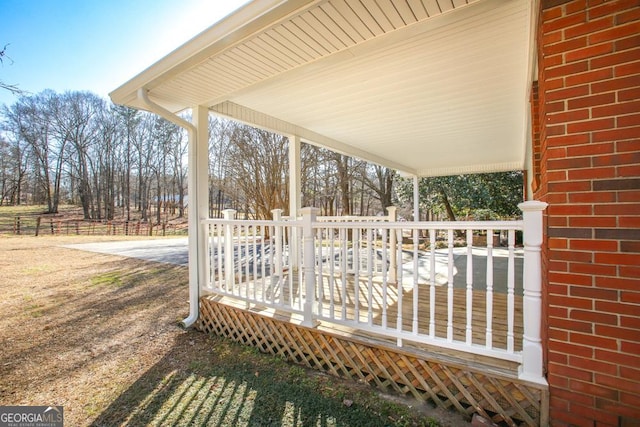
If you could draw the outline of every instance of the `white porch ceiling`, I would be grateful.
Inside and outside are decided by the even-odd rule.
[[[345,0],[289,1],[257,0],[229,16],[110,94],[114,102],[141,108],[135,93],[139,87],[147,89],[150,98],[173,112],[197,105],[206,105],[214,112],[281,133],[299,135],[303,140],[419,176],[524,169],[525,149],[529,137],[528,104],[533,62],[532,22],[535,6],[531,0]]]

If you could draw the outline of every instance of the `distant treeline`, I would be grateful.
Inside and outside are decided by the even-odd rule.
[[[69,92],[61,94],[48,90],[35,95],[22,96],[13,105],[0,107],[0,205],[45,204],[49,213],[57,213],[61,203],[81,206],[85,220],[139,219],[159,224],[171,217],[184,217],[187,206],[187,133],[181,128],[153,114],[113,104],[90,92]],[[213,116],[209,118],[209,214],[219,218],[223,209],[234,208],[243,216],[255,218],[270,218],[272,209],[289,209],[289,193],[288,138]],[[413,194],[409,181],[399,178],[395,171],[307,144],[301,144],[301,169],[302,205],[321,208],[321,215],[376,215],[391,205],[401,206],[400,216],[410,216]],[[522,175],[519,171],[500,174],[423,179],[419,183],[423,219],[469,217],[479,210],[484,215],[517,216],[517,203],[522,200]]]

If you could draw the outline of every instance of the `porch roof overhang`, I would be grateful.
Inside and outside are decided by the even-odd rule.
[[[534,31],[537,8],[533,0],[255,0],[234,12],[109,94],[115,103],[145,109],[136,92],[142,88],[155,103],[173,112],[199,105],[221,115],[287,135],[298,135],[302,140],[413,175],[428,176],[524,169],[530,136],[529,93],[535,64]]]

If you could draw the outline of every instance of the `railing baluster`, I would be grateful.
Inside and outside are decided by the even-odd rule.
[[[373,296],[373,275],[375,270],[374,259],[377,259],[373,255],[376,249],[375,247],[375,243],[372,238],[373,231],[371,228],[367,228],[367,233],[366,237],[367,241],[367,274],[368,278],[367,285],[367,322],[370,327],[373,322],[373,310],[372,306]]]
[[[418,335],[418,331],[419,323],[418,325],[419,293],[419,250],[418,229],[414,229],[413,232],[413,275],[413,303],[412,326],[412,331],[414,335]]]
[[[472,330],[473,296],[473,230],[469,229],[466,230],[467,250],[466,280],[466,341],[467,345],[472,345]]]
[[[340,228],[340,248],[341,270],[341,317],[344,321],[346,318],[346,310],[347,290],[346,286],[347,282],[347,266],[348,258],[347,260],[348,253],[347,230]]]
[[[330,299],[329,304],[330,316],[333,320],[335,317],[335,255],[335,231],[332,227],[330,230],[329,243],[329,254],[330,258],[329,269],[329,289]]]
[[[493,311],[493,235],[494,229],[489,229],[486,231],[487,235],[487,254],[486,287],[486,342],[485,344],[487,349],[491,349],[493,347],[492,336],[493,331],[492,327]]]
[[[323,314],[324,287],[323,274],[324,263],[323,262],[323,228],[318,228],[316,232],[316,252],[317,272],[318,294],[318,305],[317,310],[320,316],[324,315]]]
[[[453,339],[453,290],[454,276],[453,272],[454,268],[454,263],[453,248],[454,244],[453,235],[453,229],[449,228],[447,231],[448,262],[448,274],[447,297],[447,341],[452,343]]]
[[[397,278],[396,282],[397,288],[397,330],[399,334],[397,338],[397,346],[402,347],[403,345],[403,341],[400,335],[403,331],[403,268],[398,268]],[[401,267],[403,264],[402,242],[403,234],[403,229],[396,229],[396,254],[397,252],[396,260],[398,260]]]
[[[352,228],[353,244],[353,266],[354,274],[353,272],[354,282],[354,320],[359,321],[360,319],[360,285],[359,281],[360,261],[360,228]]]
[[[430,289],[429,302],[430,300],[429,308],[430,312],[429,319],[429,334],[431,338],[435,338],[435,295],[436,273],[435,251],[436,243],[436,229],[429,229],[430,251]]]
[[[388,240],[388,234],[393,233],[393,231],[386,228],[384,228],[381,233],[382,237],[382,260],[383,266],[382,289],[382,314],[381,325],[383,329],[386,329],[388,325],[387,311],[388,303],[388,290],[387,292],[389,270],[387,269],[387,265],[388,259],[387,254],[389,249]]]
[[[514,349],[514,345],[515,299],[514,293],[515,287],[515,230],[508,230],[508,258],[507,291],[507,319],[508,323],[507,338],[507,351],[513,353]]]

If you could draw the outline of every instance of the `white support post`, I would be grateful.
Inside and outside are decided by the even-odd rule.
[[[390,238],[389,247],[390,252],[389,269],[388,280],[392,283],[397,283],[397,241],[396,234],[395,230],[391,229],[389,231],[389,240]],[[390,206],[386,208],[388,215],[388,222],[397,222],[397,207],[393,206]]]
[[[303,228],[303,261],[302,265],[305,290],[305,296],[303,310],[303,318],[302,326],[313,327],[317,326],[317,322],[313,314],[313,308],[315,304],[316,283],[315,264],[315,256],[314,237],[313,224],[316,220],[319,209],[312,207],[301,208]]]
[[[275,274],[278,278],[278,280],[283,277],[283,255],[282,251],[283,247],[283,230],[281,225],[275,225],[274,245],[275,247],[272,252],[274,259],[273,259]],[[282,220],[282,209],[275,209],[271,211],[272,215],[273,221],[278,222]]]
[[[542,287],[541,256],[541,247],[543,239],[543,219],[542,214],[548,205],[539,201],[526,201],[517,206],[522,210],[524,227],[523,231],[524,245],[524,283],[523,312],[524,325],[523,338],[522,363],[519,374],[520,379],[526,380],[543,384],[547,384],[543,374],[543,352],[541,336]]]
[[[209,193],[208,189],[209,173],[209,109],[205,106],[198,106],[193,108],[192,115],[195,126],[197,130],[197,144],[195,162],[195,191],[189,193],[189,203],[192,208],[189,213],[189,218],[193,215],[196,217],[197,225],[195,228],[190,228],[190,232],[197,229],[197,260],[198,278],[200,293],[207,282],[207,278],[209,274],[207,270],[207,260],[208,256],[207,243],[207,226],[200,223],[209,216]],[[191,167],[189,176],[193,173]],[[195,193],[195,199],[192,197]]]
[[[226,224],[224,234],[224,272],[226,291],[229,292],[234,292],[235,265],[234,250],[234,237],[233,233],[234,227],[230,224]],[[237,211],[231,209],[223,210],[223,218],[226,220],[233,220]]]
[[[289,216],[296,219],[301,206],[302,197],[301,182],[301,141],[299,136],[292,134],[289,138],[289,148],[288,152],[289,156]],[[289,264],[293,270],[297,270],[299,265],[298,256],[298,247],[299,237],[297,234],[297,230],[294,226],[291,231],[289,246]]]
[[[413,218],[416,222],[420,221],[419,200],[419,179],[417,175],[413,177],[413,210],[414,210],[413,214]]]

